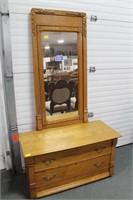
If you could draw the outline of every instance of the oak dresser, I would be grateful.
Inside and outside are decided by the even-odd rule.
[[[72,125],[55,128],[46,129],[42,131],[38,131],[23,133],[21,133],[19,138],[25,162],[31,194],[31,198],[37,198],[48,195],[71,188],[92,182],[113,175],[114,171],[115,150],[116,146],[117,140],[121,135],[101,121],[95,121],[93,122],[83,123]]]

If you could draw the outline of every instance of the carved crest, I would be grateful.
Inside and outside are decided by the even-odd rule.
[[[68,11],[54,10],[44,9],[32,8],[31,12],[32,12],[33,15],[37,14],[41,14],[50,15],[50,14],[55,15],[61,15],[64,16],[62,15],[66,16],[65,15],[69,16],[78,17],[84,17],[87,15],[85,13],[79,12]]]

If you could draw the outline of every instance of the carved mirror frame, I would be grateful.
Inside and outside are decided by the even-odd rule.
[[[45,128],[55,127],[59,126],[72,124],[77,123],[86,122],[88,121],[87,98],[87,66],[86,33],[86,13],[76,12],[67,11],[49,10],[32,8],[31,12],[32,22],[32,34],[33,54],[34,76],[35,91],[36,103],[36,129],[41,130]],[[45,101],[44,88],[43,69],[41,35],[42,31],[57,31],[76,32],[78,36],[78,68],[79,72],[78,79],[79,83],[78,90],[79,103],[78,110],[78,116],[69,113],[69,118],[58,119],[51,121],[46,120],[45,107]]]

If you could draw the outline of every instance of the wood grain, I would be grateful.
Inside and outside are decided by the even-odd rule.
[[[44,196],[67,189],[91,182],[105,177],[113,175],[114,171],[115,149],[116,141],[121,135],[101,121],[96,121],[94,122],[82,123],[78,124],[70,125],[62,127],[47,129],[42,131],[37,131],[26,133],[20,133],[20,142],[24,156],[28,175],[29,184],[30,186],[31,198],[36,198]]]
[[[71,125],[55,128],[48,129],[40,131],[36,131],[24,133],[20,133],[19,136],[24,156],[25,157],[28,155],[33,156],[46,154],[64,150],[66,150],[87,145],[89,145],[105,141],[120,137],[120,134],[105,124],[101,121],[94,121],[96,122],[83,123]]]
[[[93,145],[88,145],[83,147],[71,149],[66,151],[62,151],[55,153],[47,154],[40,156],[35,157],[34,160],[34,166],[35,172],[41,171],[58,167],[60,167],[71,164],[76,163],[81,161],[90,159],[96,157],[94,158],[99,157],[105,155],[107,155],[111,153],[111,141],[109,140],[110,141],[98,143]]]
[[[36,104],[36,124],[37,130],[41,130],[45,128],[50,128],[54,127],[61,126],[83,122],[88,122],[87,99],[87,81],[86,64],[87,66],[86,57],[87,53],[86,52],[86,15],[85,13],[65,11],[52,10],[38,9],[35,8],[31,10],[32,33],[33,53],[34,75],[35,88]],[[45,105],[44,89],[43,70],[43,61],[42,48],[42,44],[41,33],[44,31],[75,32],[77,33],[78,42],[77,40],[78,48],[78,78],[79,82],[78,87],[78,98],[79,96],[78,105],[78,116],[74,116],[70,114],[68,118],[58,118],[58,116],[56,120],[49,120],[49,118],[46,118]]]

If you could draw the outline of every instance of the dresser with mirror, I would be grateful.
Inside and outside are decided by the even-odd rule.
[[[25,162],[26,169],[30,190],[31,198],[38,198],[79,186],[85,184],[113,175],[114,171],[115,152],[117,140],[121,135],[101,121],[88,122],[87,97],[87,53],[86,42],[87,38],[86,25],[86,13],[77,12],[39,9],[33,8],[31,11],[33,55],[34,75],[36,106],[36,130],[31,132],[20,133],[19,136],[21,146]]]

